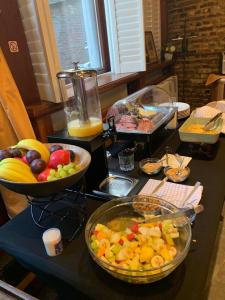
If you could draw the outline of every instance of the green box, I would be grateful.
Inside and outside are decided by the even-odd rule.
[[[195,133],[186,131],[185,129],[191,125],[195,124],[199,124],[204,125],[211,119],[209,118],[205,118],[189,117],[179,129],[178,131],[179,131],[180,140],[184,142],[189,142],[204,143],[213,144],[217,142],[222,128],[222,124],[223,120],[221,118],[217,120],[216,120],[214,129],[213,133],[205,133],[207,134],[201,133]]]

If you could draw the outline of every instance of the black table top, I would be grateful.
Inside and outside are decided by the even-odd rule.
[[[84,238],[84,231],[81,232],[73,241],[66,245],[62,254],[56,257],[48,257],[45,252],[41,237],[43,231],[38,228],[32,221],[29,208],[0,228],[0,248],[24,263],[30,270],[45,275],[53,281],[55,280],[63,284],[70,286],[74,291],[77,290],[90,299],[139,299],[206,299],[204,295],[207,291],[207,282],[213,257],[216,237],[225,195],[225,139],[221,139],[216,156],[212,161],[197,160],[193,159],[190,164],[191,172],[190,176],[186,183],[193,184],[199,180],[204,186],[203,196],[201,201],[205,207],[205,211],[197,217],[196,221],[193,227],[193,238],[197,242],[192,244],[188,256],[184,261],[172,274],[160,281],[150,284],[138,286],[129,284],[118,280],[109,275],[93,262],[88,252]],[[88,213],[90,213],[102,203],[100,200],[88,198],[87,201]],[[146,181],[148,177],[142,174],[142,182]]]

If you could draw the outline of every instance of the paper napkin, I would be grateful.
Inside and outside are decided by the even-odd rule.
[[[177,168],[181,165],[180,164],[177,160],[175,156],[176,155],[170,154],[166,154],[160,159],[165,161],[163,161],[163,167],[169,166],[173,168]],[[187,156],[179,156],[183,159],[184,158],[183,162],[182,163],[182,167],[186,167],[188,165],[192,158]],[[168,163],[167,160],[167,155],[168,157]]]
[[[190,206],[195,206],[200,202],[202,195],[203,190],[203,186],[200,185],[188,200],[184,203],[184,201],[189,193],[193,190],[194,186],[185,185],[168,182],[166,182],[154,195],[159,197],[173,204],[179,208]],[[142,189],[139,194],[144,195],[151,195],[151,194],[154,189],[160,182],[159,180],[149,179],[145,185]]]

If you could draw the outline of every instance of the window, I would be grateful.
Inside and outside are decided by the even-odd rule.
[[[77,61],[85,67],[98,69],[99,72],[105,72],[109,71],[109,58],[105,24],[104,5],[103,0],[18,0],[19,7],[26,37],[32,61],[33,68],[41,99],[56,102],[61,102],[56,75],[56,73],[64,69],[72,68],[72,62]]]
[[[78,62],[82,67],[99,69],[103,68],[100,49],[100,45],[98,37],[97,18],[94,2],[89,0],[81,1],[83,0],[49,0],[51,14],[55,32],[58,52],[62,69],[67,69],[72,67],[72,62]]]
[[[64,69],[71,68],[73,62],[79,61],[84,67],[97,69],[103,72],[109,71],[111,66],[111,72],[120,73],[144,71],[146,67],[145,55],[144,20],[145,16],[143,14],[145,2],[149,3],[150,20],[152,18],[152,27],[153,35],[157,38],[158,50],[160,45],[160,20],[159,5],[161,0],[47,0],[18,0],[19,7],[24,28],[32,61],[33,68],[41,99],[56,102],[61,102],[56,75],[56,73]],[[155,10],[155,5],[157,5],[157,18],[153,18]],[[109,52],[108,47],[107,40],[109,44]]]

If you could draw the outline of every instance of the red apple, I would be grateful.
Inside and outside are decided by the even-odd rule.
[[[47,168],[39,174],[37,178],[37,180],[41,182],[46,181],[47,181],[47,179],[50,174],[51,169],[49,168]]]
[[[54,151],[50,156],[49,160],[48,167],[51,168],[57,169],[57,166],[60,165],[68,165],[66,164],[70,163],[70,152],[69,150],[65,150],[59,149],[61,150]]]

